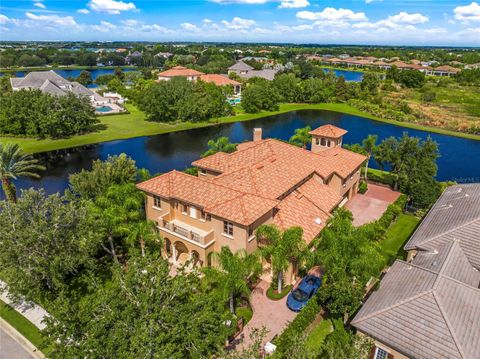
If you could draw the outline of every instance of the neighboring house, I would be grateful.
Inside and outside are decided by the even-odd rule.
[[[438,76],[451,76],[456,74],[461,71],[460,69],[447,65],[443,66],[441,66],[437,67],[432,70],[432,74]]]
[[[227,246],[233,251],[243,249],[250,253],[259,247],[254,233],[260,225],[272,223],[284,229],[299,225],[304,231],[304,239],[308,244],[320,233],[335,208],[344,204],[357,193],[360,176],[360,168],[367,157],[341,148],[341,138],[325,141],[313,134],[313,143],[324,143],[323,147],[313,146],[311,151],[273,139],[262,139],[262,129],[254,129],[254,141],[239,144],[236,151],[229,154],[221,152],[191,163],[198,168],[198,177],[173,171],[141,183],[136,186],[146,193],[146,217],[156,222],[165,243],[164,251],[173,263],[181,262],[192,257],[199,266],[211,265],[209,253],[220,251],[223,246]],[[337,133],[345,133],[338,128]],[[289,280],[294,280],[291,272]],[[334,126],[327,125],[331,130]]]
[[[235,73],[240,77],[245,79],[249,79],[254,77],[258,77],[266,79],[270,81],[274,79],[275,75],[280,71],[277,69],[268,69],[256,70],[251,66],[247,64],[242,61],[238,61],[237,63],[228,68],[228,74]]]
[[[202,81],[215,84],[217,86],[228,86],[232,87],[233,91],[233,94],[237,96],[242,94],[241,93],[241,83],[237,81],[230,79],[227,75],[211,74],[203,74],[198,78]]]
[[[175,77],[183,77],[190,81],[196,81],[201,75],[205,74],[196,70],[187,68],[182,66],[175,66],[175,67],[159,73],[158,76],[158,80],[161,81],[167,81]]]
[[[48,71],[32,71],[22,78],[10,78],[10,80],[13,91],[17,91],[23,89],[38,89],[45,93],[57,96],[61,96],[66,95],[69,91],[79,96],[87,97],[93,105],[101,105],[109,102],[109,100],[101,96],[95,92],[89,89],[77,82],[70,82],[59,75],[52,70]]]
[[[407,261],[397,260],[382,279],[379,289],[371,295],[353,320],[352,325],[375,340],[374,358],[452,358],[479,359],[480,344],[480,184],[461,184],[447,188],[414,233],[404,248],[408,252]]]

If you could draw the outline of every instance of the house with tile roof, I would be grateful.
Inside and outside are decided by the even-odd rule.
[[[374,358],[452,358],[474,359],[479,357],[480,345],[480,184],[461,184],[447,188],[408,241],[404,248],[408,252],[407,261],[397,260],[389,270],[380,283],[380,288],[369,297],[351,323],[362,333],[375,339]]]
[[[105,105],[111,103],[111,100],[101,96],[97,93],[79,83],[74,81],[72,82],[65,79],[52,70],[48,71],[34,71],[30,72],[24,77],[14,77],[10,78],[10,81],[13,91],[18,91],[22,89],[38,89],[45,93],[55,96],[64,96],[70,92],[76,95],[88,98],[93,106]]]
[[[228,86],[232,88],[233,90],[233,94],[237,96],[241,95],[241,83],[232,79],[229,78],[228,75],[212,74],[203,74],[198,78],[202,81],[215,84],[217,86]]]
[[[187,68],[183,66],[176,66],[164,71],[158,73],[158,80],[161,81],[166,81],[170,80],[175,77],[183,77],[190,81],[196,81],[201,75],[205,74],[201,72],[196,70]]]
[[[263,78],[272,81],[277,73],[279,72],[279,68],[264,69],[260,70],[256,70],[251,66],[242,61],[238,61],[237,63],[233,65],[228,68],[228,74],[234,73],[238,75],[239,77],[244,79],[248,79],[256,77]]]
[[[332,141],[320,151],[311,151],[274,139],[262,139],[261,129],[254,129],[254,141],[240,143],[234,153],[220,152],[192,163],[198,170],[198,177],[175,171],[150,179],[136,186],[146,194],[146,217],[156,222],[161,234],[165,239],[165,251],[173,263],[192,257],[199,266],[211,265],[209,253],[220,251],[223,246],[228,246],[233,251],[242,249],[250,253],[259,247],[254,233],[261,224],[274,224],[284,230],[293,226],[302,226],[306,243],[310,243],[323,229],[335,208],[343,205],[357,193],[360,176],[360,169],[367,157],[341,148],[340,143]],[[345,133],[340,129],[328,126],[329,130],[318,129],[318,133]]]

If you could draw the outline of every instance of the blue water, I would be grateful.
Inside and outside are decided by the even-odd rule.
[[[438,143],[441,156],[438,160],[438,180],[454,180],[460,182],[480,182],[480,141],[471,140],[405,128],[355,116],[327,111],[309,110],[288,113],[250,121],[234,123],[154,136],[148,136],[107,142],[82,148],[50,164],[40,180],[22,179],[15,182],[19,188],[42,187],[49,193],[62,191],[68,186],[68,176],[84,168],[89,169],[93,159],[106,159],[108,155],[118,154],[124,152],[136,160],[138,167],[147,168],[153,174],[166,172],[174,169],[184,170],[207,149],[207,141],[222,136],[228,136],[232,142],[242,142],[252,139],[253,127],[263,127],[263,136],[288,140],[296,128],[304,127],[308,125],[314,128],[324,124],[330,123],[348,130],[344,138],[346,144],[358,143],[369,134],[377,134],[380,140],[393,136],[400,137],[404,133],[424,139],[429,135]],[[373,162],[371,167],[378,168]]]
[[[102,107],[97,107],[94,109],[98,112],[108,112],[112,111],[112,108],[108,106],[100,106]]]
[[[70,70],[68,69],[55,69],[54,71],[58,74],[66,79],[70,76],[74,78],[78,77],[83,70],[75,69]],[[113,69],[106,69],[98,68],[100,69],[96,69],[86,70],[91,73],[93,81],[94,80],[101,75],[109,74],[113,74],[115,70]],[[16,71],[14,73],[15,77],[23,77],[29,72],[25,71]],[[135,68],[122,68],[123,72],[135,71]],[[86,87],[93,88],[99,87],[95,84],[91,84]],[[0,72],[0,76],[4,76],[4,73]]]
[[[334,69],[334,70],[326,68],[322,68],[324,72],[329,72],[333,71],[337,77],[342,76],[344,77],[346,81],[359,82],[361,82],[363,78],[363,72],[361,72],[345,70]]]

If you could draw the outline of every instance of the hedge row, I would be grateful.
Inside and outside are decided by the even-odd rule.
[[[380,218],[376,221],[380,226],[386,230],[397,217],[401,214],[407,203],[407,197],[405,194],[401,194],[397,199],[397,200],[388,206],[387,209]]]
[[[385,184],[390,186],[393,187],[395,180],[396,176],[390,172],[370,168],[369,170],[368,168],[367,179],[370,181]],[[362,170],[362,171],[364,175],[364,170]]]
[[[294,344],[296,339],[303,334],[305,330],[313,321],[321,308],[319,301],[318,295],[316,295],[311,298],[307,304],[298,314],[295,318],[274,341],[277,346],[274,357],[277,358],[281,358],[288,357],[289,350]]]

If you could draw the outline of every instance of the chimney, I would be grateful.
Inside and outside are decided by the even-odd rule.
[[[253,141],[258,141],[262,140],[262,128],[254,128],[253,133]]]

